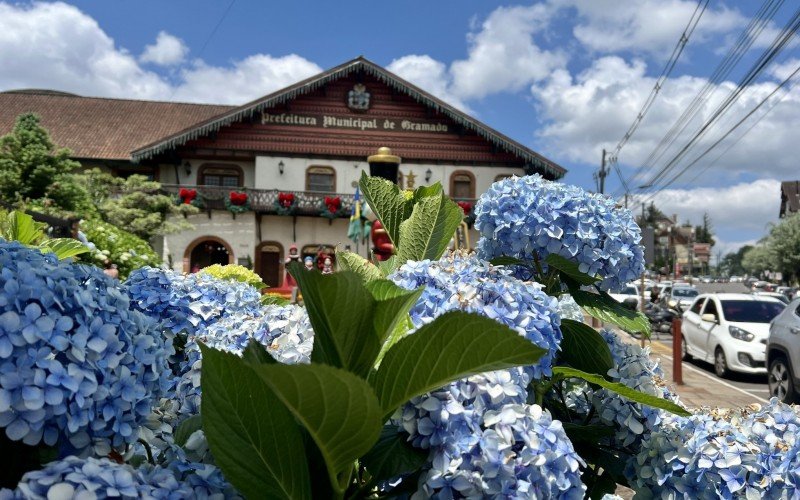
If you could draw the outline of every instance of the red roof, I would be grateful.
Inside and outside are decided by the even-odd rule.
[[[11,131],[18,115],[30,112],[40,115],[42,125],[49,131],[55,144],[73,151],[72,157],[83,159],[130,160],[132,151],[198,123],[230,110],[232,106],[85,97],[43,90],[0,91],[0,135],[4,135]]]

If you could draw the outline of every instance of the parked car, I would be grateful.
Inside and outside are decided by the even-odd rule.
[[[684,313],[681,331],[683,335],[682,350],[685,359],[695,358],[713,363],[716,374],[720,377],[726,377],[730,371],[746,373],[767,373],[766,364],[766,346],[771,321],[785,309],[785,304],[771,297],[748,294],[724,293],[699,295],[687,312]]]
[[[755,295],[775,298],[776,299],[786,304],[790,303],[790,299],[785,296],[784,294],[776,292],[759,291],[757,292],[751,292]]]
[[[766,358],[768,370],[768,383],[770,395],[786,403],[792,403],[800,400],[800,298],[793,301],[772,321],[766,349]]]
[[[739,283],[743,281],[743,278],[739,276],[732,276],[729,278],[729,282],[732,283]]]
[[[793,287],[782,286],[778,286],[775,291],[784,295],[791,301],[795,297],[797,289]]]
[[[697,289],[691,286],[685,285],[676,285],[666,290],[661,300],[663,304],[670,308],[677,309],[684,312],[693,302],[699,293]]]
[[[627,284],[624,289],[619,292],[609,293],[610,296],[627,307],[634,310],[638,310],[640,305],[641,299],[638,286],[634,284]]]

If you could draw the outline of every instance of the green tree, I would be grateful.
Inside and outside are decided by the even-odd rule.
[[[8,201],[42,198],[52,184],[80,165],[69,158],[71,152],[67,149],[57,149],[46,130],[40,124],[40,120],[35,114],[23,114],[18,117],[12,132],[0,138],[0,195]]]
[[[772,248],[770,239],[768,238],[746,251],[743,255],[742,264],[743,268],[751,275],[759,276],[765,271],[775,271],[777,268],[777,261],[776,256]]]
[[[731,252],[725,255],[722,259],[720,266],[721,273],[730,276],[746,274],[746,271],[742,264],[743,257],[746,252],[754,247],[751,245],[745,245],[735,252]]]
[[[710,217],[708,213],[704,213],[702,225],[695,226],[695,241],[698,243],[706,243],[712,246],[715,244],[715,240],[713,237],[713,229]]]
[[[768,243],[775,261],[776,270],[780,271],[786,281],[793,282],[798,278],[798,270],[800,270],[800,214],[795,214],[774,225],[771,229]]]

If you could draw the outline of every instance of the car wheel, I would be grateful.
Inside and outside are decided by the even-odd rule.
[[[718,347],[715,351],[714,363],[714,367],[716,375],[721,378],[727,377],[729,371],[725,354],[722,348]]]
[[[781,357],[777,357],[770,363],[768,375],[768,384],[771,397],[776,397],[782,402],[789,404],[794,402],[796,398],[790,369],[785,358]]]
[[[691,361],[692,357],[688,350],[686,339],[682,337],[681,340],[682,360],[687,361]]]

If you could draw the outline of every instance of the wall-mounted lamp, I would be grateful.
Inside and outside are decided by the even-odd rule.
[[[191,173],[191,163],[187,161],[184,163],[184,167],[186,175],[189,176]]]
[[[278,165],[279,171],[279,172],[282,176],[284,173],[284,165],[283,161],[280,161]]]
[[[432,171],[428,168],[425,173],[425,179],[426,183],[430,182],[430,180],[432,176]]]

